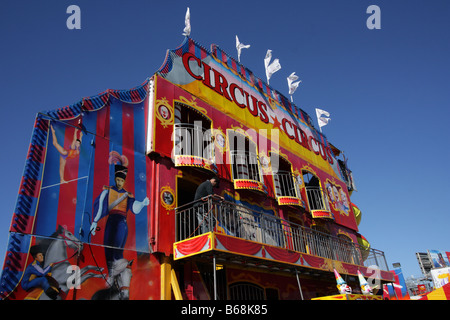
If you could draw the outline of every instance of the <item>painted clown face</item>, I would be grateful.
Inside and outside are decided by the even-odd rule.
[[[345,283],[343,284],[338,286],[338,288],[341,294],[351,294],[352,292],[352,290],[350,286],[349,286]]]
[[[361,287],[363,294],[370,295],[372,295],[373,294],[373,290],[371,286],[367,285],[362,285]]]

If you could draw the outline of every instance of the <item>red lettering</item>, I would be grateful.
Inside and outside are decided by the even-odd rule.
[[[204,75],[203,84],[212,89],[214,89],[213,85],[212,87],[210,75],[211,68],[208,64],[204,63],[203,62],[204,71]]]
[[[319,143],[319,148],[320,154],[325,161],[327,160],[327,156],[325,148],[323,144],[324,143]]]
[[[251,96],[252,102],[252,106],[251,108],[249,104],[247,105],[248,109],[253,116],[258,116],[258,101],[252,94]]]
[[[309,139],[309,142],[313,152],[317,155],[319,155],[319,148],[318,143],[315,138],[311,136]]]
[[[290,139],[294,139],[294,135],[290,134],[289,133],[287,129],[286,124],[288,123],[291,127],[292,129],[292,124],[288,119],[284,118],[283,118],[282,122],[282,126],[284,131]]]
[[[242,100],[244,97],[244,93],[243,89],[238,86],[237,84],[233,83],[232,83],[229,88],[230,88],[230,94],[232,98],[232,99],[236,104],[237,105],[241,108],[246,108],[246,105],[243,103],[238,102],[238,101],[235,94],[236,89],[240,91],[241,92]]]
[[[229,95],[227,91],[228,83],[225,77],[220,73],[214,69],[213,70],[215,77],[215,85],[214,90],[226,98],[231,101],[232,99]]]
[[[295,125],[291,125],[294,127],[295,139],[296,142],[301,145],[308,150],[310,150],[310,146],[308,144],[308,138],[305,132],[301,129]]]
[[[301,132],[299,137],[299,132],[302,130],[296,126],[294,126],[295,130],[295,141],[301,145],[303,144],[303,142],[301,134]]]
[[[196,61],[198,66],[201,67],[201,60],[196,57],[191,53],[187,53],[183,55],[183,60],[182,58],[183,64],[186,70],[194,79],[198,80],[202,80],[202,76],[200,75],[195,75],[190,68],[189,61],[192,59]]]
[[[259,116],[260,120],[264,123],[269,123],[269,118],[266,104],[244,90],[238,84],[233,83],[229,86],[226,77],[202,61],[193,54],[188,52],[183,55],[182,61],[185,68],[190,76],[197,80],[202,80],[203,84],[229,100],[234,102],[237,106],[243,109],[247,108],[251,114],[255,117]],[[334,163],[332,152],[330,148],[317,141],[314,137],[308,137],[306,133],[287,118],[283,118],[282,123],[282,128],[288,137],[307,149],[313,151],[316,155],[320,154],[322,158],[332,164]],[[200,69],[203,65],[203,75],[194,73],[191,69],[191,59],[195,62]],[[211,70],[214,74],[214,87],[211,81]],[[241,95],[236,96],[238,91]]]
[[[327,146],[326,150],[328,157],[328,162],[331,164],[335,163],[334,162],[331,149],[328,147]]]
[[[259,101],[261,102],[258,102],[258,106],[260,111],[260,117],[261,121],[265,123],[269,123],[269,118],[266,111],[267,110],[267,106],[263,102]]]
[[[301,139],[301,145],[307,149],[310,150],[308,143],[308,138],[305,132],[299,128],[297,129],[300,131]]]
[[[246,100],[246,106],[248,106],[250,102],[249,101],[249,93],[245,91],[244,92]]]

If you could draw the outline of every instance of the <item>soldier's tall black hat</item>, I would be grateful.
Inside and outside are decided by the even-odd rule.
[[[35,245],[30,248],[30,254],[34,257],[39,253],[43,253],[43,252],[42,248],[38,245]]]
[[[127,167],[120,165],[115,165],[115,177],[119,177],[123,179],[126,179],[128,169],[127,168]]]

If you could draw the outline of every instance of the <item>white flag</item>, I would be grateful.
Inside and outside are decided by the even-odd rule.
[[[327,125],[330,120],[331,120],[330,115],[328,112],[320,109],[316,108],[316,113],[320,130],[322,133],[322,131],[321,127]]]
[[[191,32],[190,17],[190,11],[188,6],[185,17],[185,28],[183,30],[183,35],[189,37]]]
[[[298,76],[294,74],[296,73],[294,72],[288,77],[287,78],[289,90],[289,95],[291,95],[291,102],[292,100],[292,95],[296,90],[298,86],[302,81],[300,80],[301,81],[294,82],[294,81],[298,80]]]
[[[268,84],[269,84],[269,80],[272,75],[276,72],[281,69],[281,66],[279,62],[279,59],[274,59],[274,60],[271,64],[270,61],[272,57],[272,50],[269,49],[266,54],[264,61],[265,65],[266,75]]]
[[[250,47],[250,45],[245,45],[239,42],[238,36],[236,34],[236,47],[238,54],[238,60],[240,63],[240,57],[241,51],[244,47],[245,49]]]

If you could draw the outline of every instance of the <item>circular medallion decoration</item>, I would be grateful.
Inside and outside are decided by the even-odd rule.
[[[224,133],[219,128],[217,129],[213,129],[214,137],[214,141],[215,145],[221,153],[224,153],[226,149],[226,137]]]
[[[163,207],[167,210],[171,210],[175,208],[175,197],[174,192],[169,186],[165,186],[161,188],[160,195],[161,203]]]
[[[170,119],[170,114],[171,114],[169,109],[164,105],[160,105],[158,109],[158,111],[162,118],[166,120]]]
[[[160,119],[161,125],[165,128],[169,126],[169,125],[173,125],[174,121],[174,115],[173,108],[169,103],[165,97],[162,98],[157,100],[156,101],[156,117],[159,121]]]

